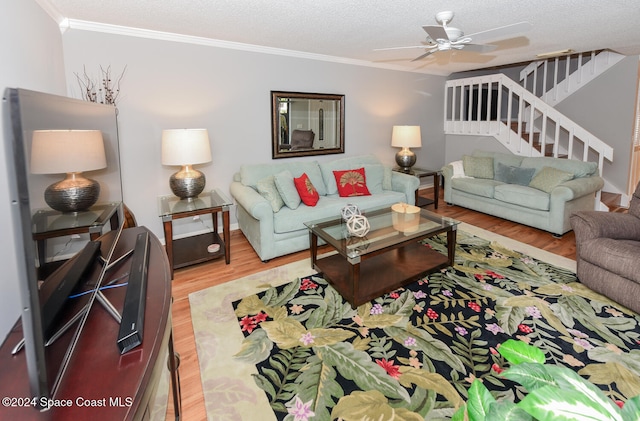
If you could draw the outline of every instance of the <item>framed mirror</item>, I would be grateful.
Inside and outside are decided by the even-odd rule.
[[[344,95],[271,91],[272,127],[272,159],[317,155],[344,153]]]

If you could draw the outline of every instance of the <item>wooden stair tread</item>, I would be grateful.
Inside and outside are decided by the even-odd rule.
[[[608,206],[613,205],[620,205],[621,195],[619,194],[610,192],[602,191],[601,194],[601,201]]]
[[[627,211],[627,208],[620,206],[621,202],[621,194],[603,191],[601,193],[601,202],[608,207],[610,212],[618,212],[622,213]]]

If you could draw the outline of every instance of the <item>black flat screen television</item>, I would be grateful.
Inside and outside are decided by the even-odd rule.
[[[43,332],[43,301],[42,292],[47,279],[37,270],[46,263],[64,260],[83,250],[89,239],[89,234],[71,234],[60,237],[51,236],[50,240],[52,244],[45,247],[54,251],[39,254],[36,250],[34,215],[44,211],[55,232],[56,223],[68,222],[69,218],[78,218],[83,215],[56,213],[48,209],[44,199],[44,193],[47,186],[61,179],[62,175],[49,175],[33,174],[30,170],[30,160],[33,132],[37,130],[100,130],[103,137],[107,167],[86,174],[100,183],[100,193],[96,205],[117,206],[117,212],[122,212],[122,189],[118,140],[117,111],[115,107],[39,92],[22,89],[6,88],[3,98],[3,119],[7,174],[9,180],[11,213],[14,226],[16,230],[15,245],[18,257],[18,279],[21,296],[21,325],[24,336],[24,349],[28,373],[32,396],[39,399],[52,397],[56,384],[64,373],[66,363],[73,350],[83,323],[78,322],[50,346],[44,347],[48,339]],[[88,294],[73,304],[81,307],[93,303],[94,294]],[[102,251],[104,257],[108,257],[115,246],[115,241],[110,251]],[[69,319],[68,318],[55,322],[63,325]],[[123,222],[123,214],[118,219]]]

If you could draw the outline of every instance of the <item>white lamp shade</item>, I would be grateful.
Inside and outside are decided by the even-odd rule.
[[[393,126],[392,139],[392,147],[405,147],[409,148],[414,147],[421,147],[421,135],[420,126]]]
[[[75,173],[99,169],[107,167],[104,145],[101,131],[97,130],[38,130],[33,132],[31,154],[30,171],[35,174]]]
[[[206,163],[212,160],[210,144],[207,129],[171,129],[162,131],[162,165],[189,165]]]

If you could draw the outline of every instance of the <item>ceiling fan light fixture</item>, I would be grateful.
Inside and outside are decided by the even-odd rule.
[[[539,59],[545,59],[552,58],[565,55],[569,55],[575,53],[575,51],[571,49],[565,49],[561,50],[538,54],[535,56]]]

